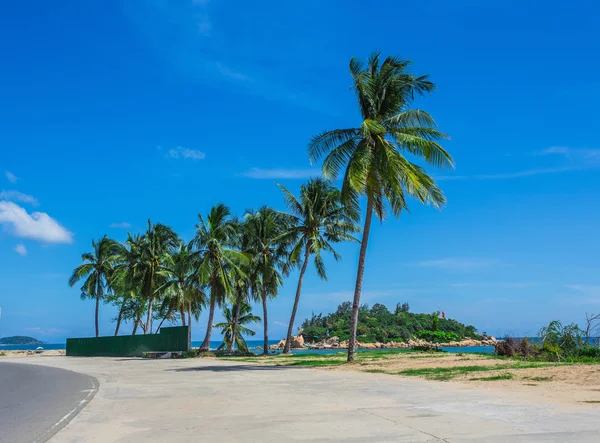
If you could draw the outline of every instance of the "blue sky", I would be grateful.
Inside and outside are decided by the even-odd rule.
[[[66,280],[94,239],[105,234],[124,241],[127,231],[143,231],[147,219],[168,224],[189,240],[197,215],[221,200],[238,213],[265,204],[284,209],[276,180],[296,192],[303,180],[315,173],[306,156],[307,140],[321,130],[360,124],[347,67],[350,56],[366,57],[373,49],[414,60],[413,72],[430,74],[439,91],[415,104],[433,114],[442,129],[453,138],[446,145],[456,159],[456,171],[431,171],[447,194],[448,207],[441,212],[412,203],[410,213],[374,226],[368,252],[363,301],[389,305],[408,301],[414,311],[444,310],[449,315],[489,333],[533,334],[550,319],[581,322],[587,312],[600,312],[599,246],[600,144],[597,129],[600,113],[600,40],[596,22],[600,9],[593,1],[533,1],[529,2],[476,0],[401,2],[318,1],[249,3],[235,0],[39,1],[3,3],[0,13],[0,293],[0,336],[23,334],[57,342],[68,336],[93,335],[93,302],[80,302],[78,290],[69,288]],[[298,318],[332,310],[352,295],[358,251],[356,245],[341,245],[342,262],[328,261],[329,282],[320,282],[310,267]],[[270,307],[271,338],[281,338],[291,307],[297,276],[292,275]],[[107,306],[101,309],[101,333],[111,334],[114,310]],[[206,316],[193,331],[194,339],[203,338]],[[377,15],[365,26],[369,11]]]

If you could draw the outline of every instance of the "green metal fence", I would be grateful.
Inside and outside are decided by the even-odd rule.
[[[161,328],[159,334],[120,336],[89,338],[68,338],[66,345],[66,356],[142,356],[144,352],[159,352],[164,351],[169,352],[189,350],[188,335],[188,326],[181,326],[177,327],[169,327]]]

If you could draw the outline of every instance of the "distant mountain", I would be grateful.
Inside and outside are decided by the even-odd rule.
[[[45,344],[45,342],[36,339],[32,337],[24,336],[14,336],[8,337],[0,338],[0,345],[38,345]]]

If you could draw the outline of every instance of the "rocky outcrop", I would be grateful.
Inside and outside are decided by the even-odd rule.
[[[306,349],[304,339],[302,335],[298,335],[296,336],[292,336],[291,339],[291,349]],[[285,346],[286,340],[282,339],[280,342],[274,345],[269,346],[270,351],[271,350],[283,350]]]
[[[371,343],[367,343],[357,342],[357,348],[370,349],[398,349],[417,347],[463,347],[486,346],[494,346],[498,341],[493,337],[488,337],[482,340],[466,339],[459,341],[444,343],[433,343],[418,339],[410,339],[406,342],[393,342],[383,343],[379,342]],[[317,343],[307,345],[308,348],[317,350],[330,349],[348,349],[348,341],[339,342],[339,337],[333,337]]]

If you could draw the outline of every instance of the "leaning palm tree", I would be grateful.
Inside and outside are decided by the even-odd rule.
[[[234,342],[238,350],[244,352],[248,352],[249,350],[243,335],[254,336],[255,332],[246,327],[246,324],[258,322],[261,318],[252,314],[252,310],[250,305],[243,301],[240,306],[233,305],[231,309],[226,305],[223,310],[223,316],[225,321],[214,325],[215,328],[220,328],[224,337],[223,342],[218,349],[229,348],[229,343]],[[234,320],[234,312],[238,312],[238,318]],[[234,329],[235,322],[237,324]]]
[[[382,63],[377,52],[369,57],[366,65],[354,58],[350,60],[350,70],[362,120],[359,127],[324,132],[314,137],[309,145],[308,152],[312,163],[324,156],[322,170],[325,177],[335,179],[345,169],[342,185],[342,196],[346,204],[358,206],[360,196],[366,196],[367,204],[353,302],[348,349],[348,361],[353,362],[356,342],[356,333],[366,254],[373,212],[381,221],[386,216],[386,201],[396,217],[407,207],[406,196],[414,197],[421,202],[441,209],[445,203],[445,197],[434,181],[423,168],[406,159],[405,154],[423,158],[427,163],[439,167],[453,167],[452,157],[437,141],[449,138],[438,130],[434,119],[424,111],[410,108],[416,95],[424,95],[433,91],[436,87],[426,76],[416,77],[408,72],[409,62],[396,57],[388,57]]]
[[[105,292],[108,288],[109,279],[113,271],[113,266],[115,258],[114,252],[117,246],[116,242],[105,236],[98,241],[92,241],[93,252],[82,254],[82,260],[83,264],[75,268],[69,280],[69,284],[72,288],[79,281],[85,278],[85,282],[81,288],[81,299],[94,298],[96,302],[95,307],[95,333],[97,338],[99,335],[99,307],[100,301],[104,298]]]
[[[258,211],[247,211],[245,218],[244,231],[248,238],[246,251],[251,258],[249,278],[249,284],[255,299],[262,303],[263,311],[263,326],[264,338],[263,355],[267,355],[269,350],[268,345],[268,316],[267,301],[277,296],[279,288],[283,283],[282,271],[287,271],[286,260],[288,256],[287,244],[281,240],[283,235],[287,230],[289,217],[263,205]]]
[[[283,238],[294,243],[289,257],[288,266],[302,261],[294,303],[288,327],[285,346],[283,353],[289,354],[291,350],[291,338],[296,314],[299,304],[304,276],[309,262],[310,256],[314,254],[314,262],[317,272],[321,279],[326,280],[326,271],[321,252],[326,251],[333,254],[334,259],[339,260],[340,256],[333,248],[330,243],[335,243],[343,241],[359,241],[351,235],[361,230],[355,223],[358,218],[358,212],[342,204],[339,190],[323,179],[314,179],[301,186],[300,198],[296,198],[288,189],[280,185],[289,211],[291,223]]]
[[[230,209],[223,204],[218,204],[212,208],[206,219],[198,214],[199,222],[196,226],[196,235],[190,244],[194,248],[193,257],[196,278],[210,287],[210,297],[208,323],[205,338],[199,350],[204,352],[210,348],[215,306],[221,306],[227,296],[233,294],[233,282],[237,275],[244,275],[238,264],[246,262],[245,254],[235,249],[239,226],[237,222],[232,218]]]

